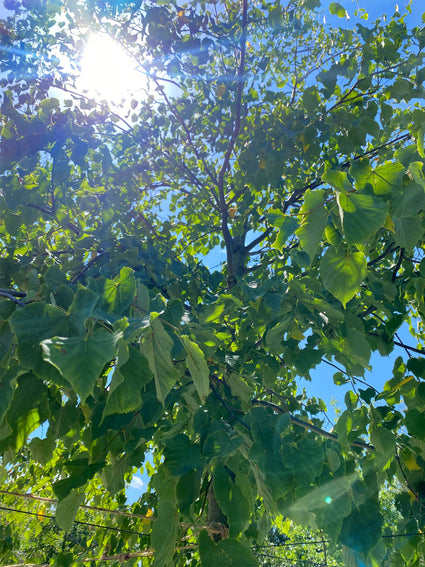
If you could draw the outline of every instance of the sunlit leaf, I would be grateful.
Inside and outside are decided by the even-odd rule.
[[[360,285],[367,273],[367,263],[364,254],[360,252],[351,252],[343,248],[336,249],[329,248],[322,259],[320,265],[320,273],[324,287],[346,306],[347,302],[360,290]]]
[[[84,499],[84,494],[76,492],[72,492],[66,496],[66,497],[59,501],[56,507],[56,511],[55,518],[57,523],[60,528],[66,532],[70,530],[76,517],[79,507],[83,503]]]

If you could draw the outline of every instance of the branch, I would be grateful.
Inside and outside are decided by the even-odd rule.
[[[400,249],[399,257],[396,264],[392,274],[391,281],[393,284],[396,280],[397,278],[397,273],[402,263],[404,257],[404,253],[405,249],[403,248]]]
[[[385,143],[375,147],[361,154],[356,155],[350,160],[348,160],[340,165],[340,168],[348,168],[352,162],[362,159],[364,157],[374,155],[380,150],[402,141],[406,141],[412,138],[410,132],[399,136]],[[287,201],[283,204],[282,211],[285,214],[289,208],[295,204],[304,194],[308,190],[317,188],[325,183],[321,179],[317,179],[302,188],[294,190]]]
[[[23,203],[24,206],[29,206],[27,207],[33,208],[51,217],[55,218],[55,214],[52,209],[51,211],[49,208],[37,205],[33,203]],[[81,234],[81,230],[75,225],[69,221],[66,226],[78,236],[82,235]]]
[[[393,344],[397,346],[401,347],[406,350],[408,350],[414,352],[423,356],[425,355],[425,350],[421,350],[411,346],[407,345],[400,341],[394,340],[393,339]],[[367,333],[371,336],[379,337],[381,338],[383,337],[379,334],[380,333],[372,332]]]
[[[155,521],[154,517],[147,516],[125,512],[119,510],[115,510],[99,507],[87,505],[80,505],[80,508],[82,508],[98,512],[106,513],[114,515],[151,521]],[[58,500],[50,498],[42,497],[27,493],[24,494],[12,491],[0,490],[0,493],[9,496],[39,501],[48,503],[57,504]]]
[[[242,31],[240,41],[240,61],[237,73],[237,88],[235,106],[235,119],[233,132],[228,145],[221,168],[219,172],[217,183],[219,194],[219,201],[222,217],[222,230],[227,252],[227,260],[228,282],[229,287],[233,286],[235,282],[235,277],[233,257],[233,241],[227,224],[228,220],[228,213],[224,187],[224,176],[230,165],[230,158],[234,150],[235,144],[240,131],[240,127],[242,103],[242,97],[245,80],[245,77],[246,31],[247,24],[248,0],[243,0],[242,13]]]
[[[127,121],[118,114],[113,111],[104,103],[95,100],[83,94],[68,88],[63,85],[59,83],[57,83],[53,86],[58,89],[68,93],[79,98],[86,100],[95,106],[99,106],[109,114],[114,117],[121,121],[129,128],[129,132],[124,130],[122,130],[126,133],[132,132],[133,128]],[[118,125],[115,126],[119,127]]]
[[[396,450],[396,454],[395,456],[401,472],[405,482],[406,486],[411,493],[415,499],[415,500],[419,502],[421,500],[420,499],[417,493],[411,487],[405,472],[402,466],[398,452],[398,450]]]
[[[18,291],[5,289],[0,289],[0,296],[9,299],[19,306],[25,306],[26,304],[18,299],[18,297],[25,297],[27,293]]]
[[[310,423],[304,421],[291,415],[279,406],[271,402],[256,399],[252,400],[254,405],[260,405],[272,408],[276,412],[289,415],[291,423],[318,434],[318,435],[334,440],[338,442],[338,436],[334,434],[324,430]],[[349,444],[353,447],[357,447],[368,450],[373,451],[375,450],[374,446],[364,442],[358,441],[354,441]]]
[[[247,424],[245,422],[235,415],[231,407],[227,403],[220,395],[215,387],[210,383],[210,385],[211,389],[216,397],[226,410],[229,414],[231,418],[242,424],[243,426],[249,430],[251,430],[250,426]]]
[[[169,109],[177,119],[180,123],[187,137],[187,141],[190,145],[197,159],[203,164],[204,168],[214,185],[216,185],[217,181],[214,175],[213,175],[204,159],[201,157],[192,139],[191,133],[186,124],[184,120],[178,111],[172,103],[165,92],[164,88],[155,80],[157,87],[160,91]]]
[[[246,246],[246,250],[249,252],[251,250],[266,238],[272,233],[274,227],[270,227],[265,230],[265,231]]]
[[[75,562],[84,563],[89,562],[114,561],[118,561],[122,564],[127,562],[130,558],[145,557],[153,557],[156,551],[153,549],[140,550],[142,551],[123,553],[111,556],[103,556],[95,558],[86,558],[76,559]],[[175,552],[186,551],[198,549],[198,545],[188,545],[184,546],[175,548]]]
[[[392,241],[388,246],[379,256],[372,260],[367,263],[368,266],[371,266],[377,263],[381,260],[383,259],[392,252],[396,251],[396,250],[400,247],[396,246]]]

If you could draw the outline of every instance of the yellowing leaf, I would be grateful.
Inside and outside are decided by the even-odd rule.
[[[390,232],[395,233],[395,225],[393,220],[391,216],[389,215],[387,215],[384,225],[384,229],[385,228],[390,231]]]
[[[291,326],[289,333],[291,337],[292,338],[300,341],[304,339],[305,337],[297,323],[294,322]]]
[[[234,219],[237,211],[237,207],[235,206],[231,207],[230,206],[228,213],[231,219]]]
[[[218,98],[222,98],[224,95],[226,91],[226,89],[225,85],[221,84],[223,85],[218,85],[216,88],[215,93]]]
[[[37,520],[41,522],[43,522],[45,518],[45,507],[46,506],[42,505],[38,508],[37,513]]]

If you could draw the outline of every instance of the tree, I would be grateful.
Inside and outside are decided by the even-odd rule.
[[[350,29],[324,24],[318,0],[273,2],[189,0],[183,7],[174,2],[80,0],[7,0],[13,14],[1,22],[2,54],[0,245],[0,405],[3,490],[13,499],[31,490],[56,510],[56,523],[67,533],[95,513],[92,542],[82,533],[72,544],[62,534],[63,549],[35,561],[59,565],[83,562],[204,566],[257,565],[255,546],[264,542],[276,515],[320,531],[330,544],[341,546],[345,565],[423,565],[425,426],[425,364],[422,356],[425,274],[423,251],[425,199],[424,28],[408,30],[402,14]],[[96,32],[110,35],[138,62],[149,83],[145,94],[113,107],[77,90],[78,62],[89,34]],[[344,409],[331,431],[324,429],[324,403],[299,390],[297,379],[321,364],[333,373],[336,384],[349,384]],[[155,460],[149,489],[129,511],[125,506],[125,482],[151,452]],[[381,392],[364,380],[372,352],[396,355],[393,374]],[[400,488],[393,491],[398,538],[385,527],[381,507],[381,489],[395,481]],[[3,562],[21,560],[13,538],[19,528],[18,511],[1,533]],[[219,266],[208,268],[204,257],[221,249],[225,253]],[[409,323],[414,344],[402,344],[396,331]],[[328,9],[345,24],[345,7],[332,1]]]

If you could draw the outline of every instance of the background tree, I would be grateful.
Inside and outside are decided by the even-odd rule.
[[[0,277],[0,448],[7,492],[28,492],[34,475],[43,476],[33,488],[39,496],[57,501],[56,522],[66,532],[87,513],[80,505],[123,511],[125,480],[153,452],[154,464],[149,490],[131,509],[132,516],[113,515],[110,532],[95,522],[96,548],[82,538],[45,562],[103,561],[171,565],[256,565],[255,545],[264,542],[276,514],[321,531],[332,544],[342,546],[345,565],[418,565],[423,560],[424,366],[420,345],[403,345],[396,332],[404,322],[411,324],[412,341],[422,343],[424,306],[423,211],[425,207],[423,77],[424,28],[408,29],[400,12],[387,22],[358,23],[354,29],[333,28],[323,23],[318,0],[239,2],[91,2],[43,0],[10,0],[5,6],[14,13],[1,23],[2,51]],[[113,108],[77,90],[78,64],[89,35],[98,32],[113,37],[139,65],[147,80],[145,92]],[[299,388],[298,379],[320,365],[335,369],[334,382],[349,385],[344,409],[330,433],[324,426],[324,404]],[[381,391],[363,380],[373,351],[385,356],[399,349],[392,374]],[[382,488],[396,479],[404,486],[393,498],[400,517],[397,539],[385,531],[380,501]],[[210,270],[204,257],[222,248],[225,260]],[[11,473],[30,449],[19,483]],[[7,557],[14,561],[13,524],[2,540],[12,542]],[[330,13],[345,19],[345,7],[332,1]],[[97,487],[101,481],[106,493],[103,507]],[[29,442],[27,437],[42,425],[42,433]]]

